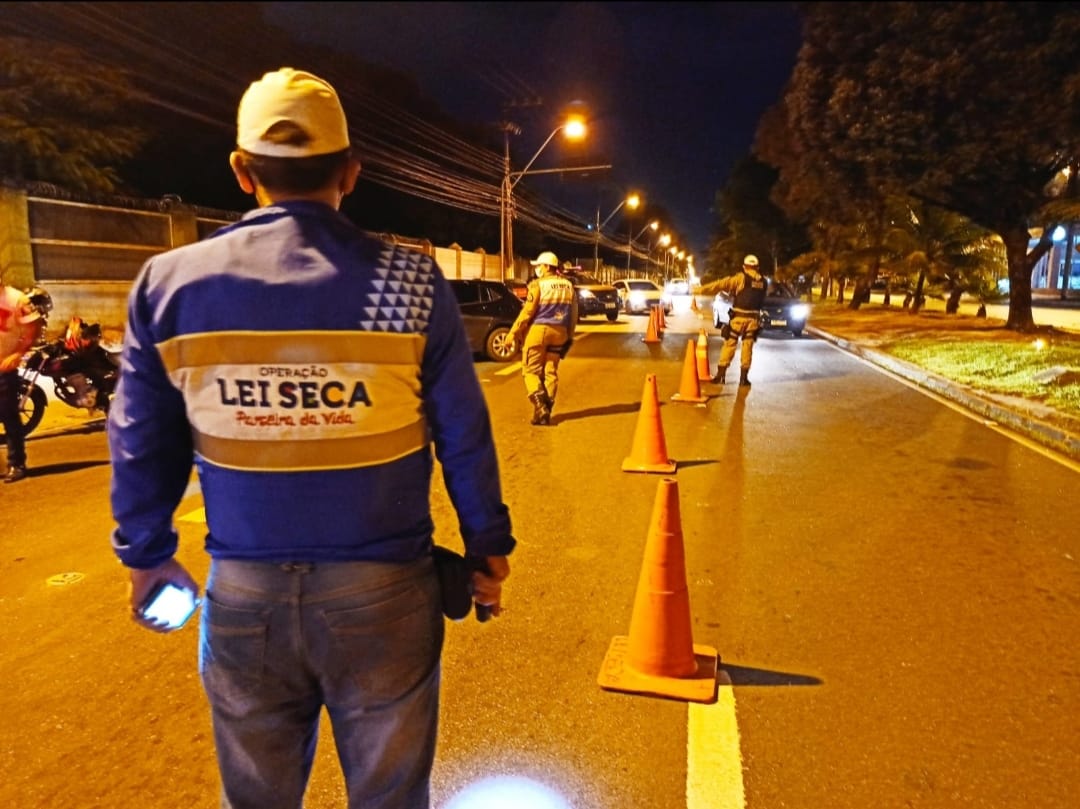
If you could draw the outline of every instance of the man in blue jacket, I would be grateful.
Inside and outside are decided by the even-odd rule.
[[[210,704],[225,805],[238,809],[300,808],[314,758],[320,714],[325,705],[333,726],[351,807],[427,807],[436,740],[443,625],[439,587],[432,560],[433,523],[429,500],[434,454],[440,459],[467,553],[483,571],[473,574],[474,599],[497,615],[514,539],[501,487],[490,422],[453,292],[432,258],[363,233],[337,211],[359,176],[345,116],[334,87],[311,74],[284,67],[251,84],[241,100],[231,167],[240,186],[260,206],[206,240],[159,255],[145,263],[130,293],[120,381],[109,417],[115,554],[130,571],[130,602],[136,622],[161,632],[165,627],[138,611],[149,594],[165,581],[198,591],[198,584],[174,557],[179,540],[172,519],[196,466],[204,500],[210,568],[201,618],[200,673]]]

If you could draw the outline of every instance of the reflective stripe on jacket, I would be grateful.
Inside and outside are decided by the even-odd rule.
[[[572,334],[574,325],[573,316],[576,293],[572,283],[565,277],[552,273],[535,279],[529,283],[526,299],[521,312],[511,330],[513,334],[518,334],[529,325],[538,324],[564,327]]]

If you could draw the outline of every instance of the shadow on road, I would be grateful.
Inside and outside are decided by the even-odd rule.
[[[27,478],[43,477],[48,475],[63,474],[89,468],[108,465],[110,461],[106,460],[72,462],[34,466],[32,465],[27,467]]]
[[[778,671],[732,665],[721,663],[720,678],[726,675],[729,683],[736,686],[800,686],[821,685],[823,681],[814,676]]]

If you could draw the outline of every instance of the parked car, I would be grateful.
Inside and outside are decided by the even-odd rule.
[[[518,349],[512,342],[509,331],[522,308],[522,303],[504,282],[484,279],[450,279],[449,282],[455,293],[471,349],[474,353],[496,362],[510,362],[518,353]]]
[[[523,281],[515,279],[510,279],[505,282],[507,286],[516,297],[522,301],[526,300],[527,294],[528,284]]]
[[[810,307],[800,299],[790,287],[780,282],[770,281],[762,311],[761,328],[789,331],[796,337],[801,335],[808,319]],[[713,321],[715,327],[719,328],[729,321],[729,311],[732,305],[731,299],[717,293],[712,303]]]
[[[620,303],[618,294],[614,286],[604,283],[585,273],[568,271],[564,273],[575,286],[578,300],[578,320],[591,315],[604,314],[608,320],[613,322],[618,319]]]
[[[652,280],[646,279],[631,278],[618,280],[612,283],[618,294],[621,308],[628,314],[641,313],[648,313],[651,308],[657,306],[662,306],[665,314],[671,314],[673,306],[671,296]]]

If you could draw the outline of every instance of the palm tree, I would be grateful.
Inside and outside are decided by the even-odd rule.
[[[926,284],[941,286],[948,295],[946,312],[955,314],[962,294],[970,288],[983,289],[985,280],[1000,264],[1004,258],[1000,240],[962,215],[934,206],[908,201],[906,216],[897,218],[885,241],[890,256],[888,262],[891,269],[916,281],[904,304],[917,314],[924,302]]]

